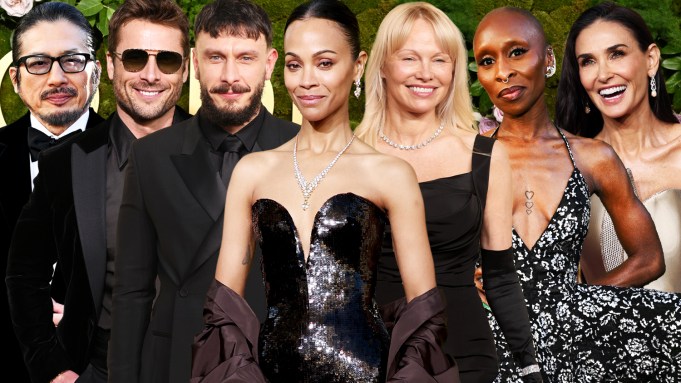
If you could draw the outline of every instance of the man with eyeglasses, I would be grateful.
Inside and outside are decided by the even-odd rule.
[[[38,173],[39,154],[43,149],[56,146],[84,129],[89,129],[104,120],[89,107],[99,83],[101,67],[94,57],[97,44],[91,26],[77,9],[57,3],[35,7],[22,18],[12,37],[13,63],[9,70],[10,78],[16,92],[29,110],[22,118],[0,129],[0,175],[2,179],[0,187],[0,272],[2,289],[0,293],[1,328],[4,357],[6,380],[21,383],[30,382],[29,373],[24,364],[24,358],[12,325],[5,281],[7,261],[11,238],[22,208],[28,200],[34,186],[33,181]],[[62,303],[64,291],[59,267],[50,292]],[[52,277],[53,270],[51,266],[44,271]],[[60,312],[60,305],[55,303],[55,311]],[[59,320],[60,314],[55,314],[55,322]],[[43,238],[34,238],[37,242]]]
[[[130,147],[136,139],[188,118],[188,114],[175,106],[188,75],[188,19],[173,0],[128,0],[115,11],[110,21],[107,60],[107,71],[116,95],[116,111],[105,121],[61,145],[42,154],[40,173],[35,182],[35,189],[18,221],[8,262],[7,283],[15,327],[33,382],[108,382],[107,354],[112,312],[111,298],[114,279],[115,248],[118,216]],[[54,71],[58,63],[65,72],[76,72],[87,61],[85,55],[68,51],[55,59],[47,55],[22,57],[20,66],[30,73]],[[49,275],[47,271],[55,260],[61,267],[66,288],[63,317],[56,330],[49,317]],[[57,24],[51,27],[50,33],[65,29],[66,25]]]
[[[260,102],[265,82],[271,76],[278,54],[272,46],[272,28],[265,10],[247,0],[215,0],[202,8],[195,20],[196,45],[193,52],[193,60],[200,86],[202,106],[194,117],[137,141],[133,144],[120,213],[116,263],[116,278],[113,294],[113,321],[109,351],[109,383],[186,383],[190,380],[193,338],[203,327],[203,307],[209,286],[214,279],[222,230],[225,198],[229,178],[236,162],[247,153],[275,148],[292,138],[299,130],[295,124],[273,117]],[[249,278],[259,303],[250,302],[264,311],[263,284],[258,267],[251,267],[254,273]]]

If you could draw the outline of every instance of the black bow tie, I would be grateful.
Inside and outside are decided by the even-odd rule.
[[[38,160],[40,152],[45,149],[55,146],[59,143],[64,142],[68,138],[72,136],[81,132],[81,130],[75,131],[57,139],[52,137],[48,136],[42,132],[34,128],[28,128],[28,142],[31,159],[32,163]]]

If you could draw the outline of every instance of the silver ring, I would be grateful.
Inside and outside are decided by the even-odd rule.
[[[501,80],[501,82],[506,84],[509,83],[510,76],[509,78],[508,76],[505,80]]]

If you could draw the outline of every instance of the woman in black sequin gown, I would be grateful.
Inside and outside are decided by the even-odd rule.
[[[589,196],[597,194],[610,213],[628,252],[639,258],[660,255],[661,249],[651,218],[633,192],[623,165],[610,146],[597,140],[575,136],[558,128],[551,122],[544,97],[545,80],[555,71],[553,51],[547,44],[541,24],[529,12],[514,8],[501,8],[491,12],[480,22],[473,41],[479,80],[495,105],[504,112],[503,123],[492,135],[507,146],[514,181],[513,240],[515,263],[528,307],[538,357],[546,382],[670,382],[679,380],[679,356],[681,352],[681,296],[630,287],[588,286],[575,283],[582,245],[588,229],[590,209]],[[500,360],[499,382],[519,382],[519,372],[509,355],[506,340],[496,324],[495,316],[490,315]],[[646,272],[626,263],[606,276],[612,284],[641,284]]]
[[[428,235],[436,271],[437,285],[447,298],[448,335],[445,350],[454,357],[458,365],[461,381],[468,383],[490,383],[497,374],[497,358],[493,337],[473,281],[475,264],[482,254],[482,261],[496,272],[486,276],[492,309],[499,317],[521,367],[537,366],[527,312],[510,253],[511,227],[510,169],[504,147],[491,139],[475,134],[472,106],[468,90],[467,53],[461,32],[445,14],[430,4],[415,2],[398,5],[385,17],[379,28],[367,66],[367,102],[364,119],[356,131],[359,137],[371,144],[380,152],[404,159],[414,168],[424,200]],[[398,232],[388,230],[380,259],[376,293],[379,304],[384,304],[404,295],[393,244],[401,238]],[[527,381],[540,381],[539,373],[527,372]]]
[[[349,123],[348,98],[353,82],[361,79],[367,55],[359,49],[359,30],[356,17],[339,1],[317,0],[298,6],[287,22],[284,37],[285,82],[290,96],[304,117],[300,133],[295,139],[274,150],[250,154],[236,165],[227,194],[224,230],[215,283],[208,295],[205,314],[206,328],[196,339],[193,368],[194,381],[305,382],[382,382],[389,378],[421,381],[458,382],[457,370],[440,349],[439,340],[444,335],[443,304],[435,287],[434,271],[423,216],[423,204],[413,171],[404,161],[380,154],[354,136]],[[394,314],[383,319],[373,299],[377,265],[385,223],[389,222],[401,236],[396,243],[400,269],[410,271],[402,274],[406,300],[394,307],[400,318],[393,324]],[[268,315],[258,334],[254,329],[255,317],[241,298],[252,257],[254,238],[262,248]]]

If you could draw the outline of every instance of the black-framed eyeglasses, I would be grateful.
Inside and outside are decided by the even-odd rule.
[[[87,53],[71,53],[56,57],[44,55],[30,55],[19,58],[14,65],[18,67],[23,63],[26,69],[30,74],[39,75],[45,74],[51,71],[53,63],[56,61],[64,73],[78,73],[84,70],[88,61],[93,60],[92,55]]]
[[[161,72],[168,74],[174,74],[181,68],[184,58],[181,54],[173,51],[136,49],[125,49],[122,53],[116,52],[111,52],[121,59],[124,69],[129,72],[139,72],[143,70],[149,60],[149,56],[156,56],[156,64]]]

